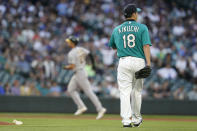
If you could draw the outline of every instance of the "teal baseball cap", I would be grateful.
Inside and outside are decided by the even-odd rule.
[[[141,12],[141,9],[136,7],[136,5],[134,4],[129,4],[125,6],[124,10],[124,14],[125,18],[127,18],[131,17],[132,14],[137,12]]]
[[[141,9],[139,8],[137,8],[137,12],[141,12]]]

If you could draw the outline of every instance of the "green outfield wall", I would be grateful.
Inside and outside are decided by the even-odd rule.
[[[50,97],[36,97],[30,96],[32,97],[20,96],[0,96],[0,112],[46,112],[67,113],[73,113],[77,108],[76,106],[70,98],[66,97],[56,97],[58,98]],[[166,100],[144,100],[142,106],[142,113],[145,114],[160,114],[185,115],[197,115],[197,101],[186,101]],[[120,103],[119,99],[104,98],[100,98],[100,99],[104,106],[108,109],[108,113],[115,113],[119,114],[120,110]],[[84,101],[88,108],[88,113],[95,113],[96,111],[93,105],[88,98],[83,98]]]

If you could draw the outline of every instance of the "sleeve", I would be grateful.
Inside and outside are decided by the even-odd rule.
[[[152,46],[150,39],[149,32],[147,26],[145,26],[144,31],[142,33],[142,43],[143,45],[147,45],[147,44],[151,46]]]
[[[117,48],[115,43],[114,36],[114,32],[116,31],[113,30],[109,43],[110,44],[108,45],[114,49],[116,49]]]

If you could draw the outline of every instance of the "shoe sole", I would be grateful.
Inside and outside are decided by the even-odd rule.
[[[142,125],[142,120],[139,124],[133,124],[134,127],[140,127],[141,123]]]
[[[132,127],[131,123],[130,125],[123,125],[123,128],[132,128]]]

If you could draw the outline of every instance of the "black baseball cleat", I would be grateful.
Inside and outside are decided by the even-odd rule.
[[[139,127],[142,123],[142,119],[139,123],[135,124],[133,123],[134,128],[135,127]]]
[[[130,124],[128,125],[123,125],[124,128],[131,128],[133,126]]]

